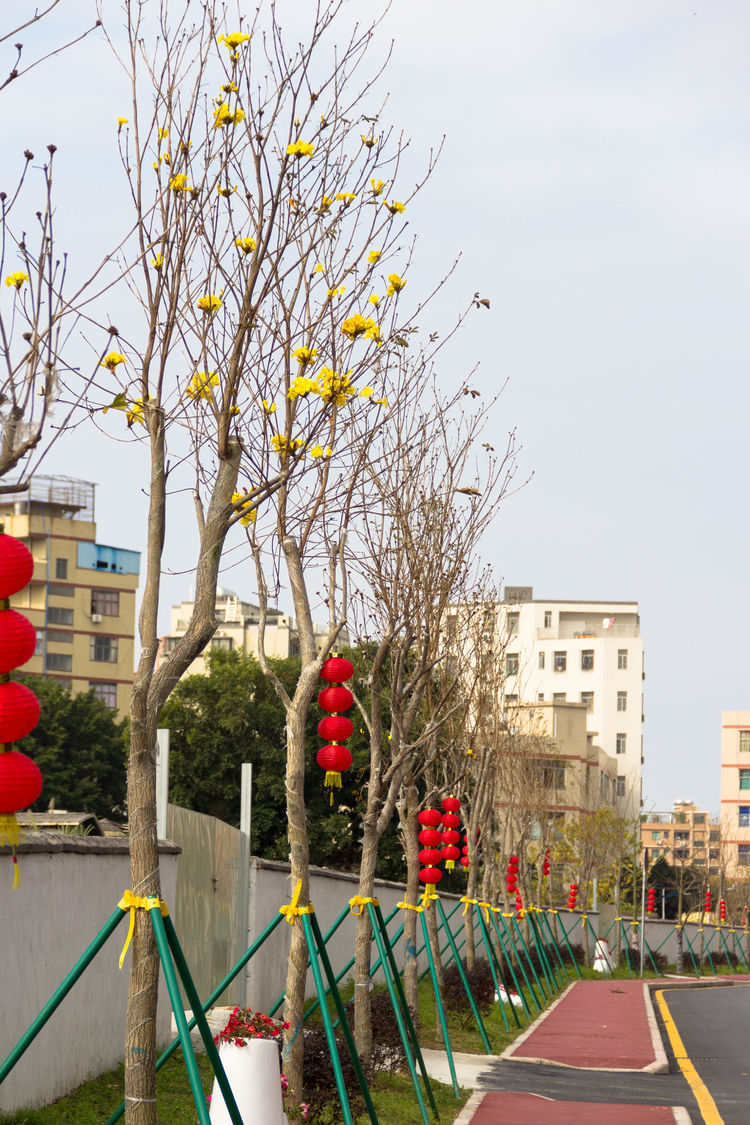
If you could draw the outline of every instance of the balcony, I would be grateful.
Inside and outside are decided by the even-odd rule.
[[[577,623],[562,623],[556,627],[540,628],[536,630],[537,640],[561,640],[616,637],[621,638],[635,638],[640,636],[640,629],[638,625],[625,623],[621,624],[615,623],[607,629],[601,624],[579,622]]]

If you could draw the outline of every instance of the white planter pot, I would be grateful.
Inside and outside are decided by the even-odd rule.
[[[219,1054],[243,1121],[243,1125],[283,1125],[283,1116],[278,1044],[273,1040],[251,1039],[242,1048],[233,1043],[220,1043]],[[232,1125],[232,1121],[217,1081],[214,1079],[211,1099],[210,1118],[212,1125]]]

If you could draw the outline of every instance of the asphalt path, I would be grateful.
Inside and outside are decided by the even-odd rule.
[[[686,1054],[709,1091],[725,1125],[748,1125],[750,1121],[750,986],[736,983],[732,988],[665,989],[664,996],[685,1048]],[[694,1121],[700,1123],[703,1117],[689,1108]],[[672,1058],[669,1071],[672,1078]]]

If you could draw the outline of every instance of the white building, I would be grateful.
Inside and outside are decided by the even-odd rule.
[[[534,598],[532,587],[505,587],[500,613],[500,634],[503,639],[505,668],[504,693],[506,705],[538,702],[587,704],[587,738],[618,761],[617,788],[632,813],[640,812],[641,788],[644,661],[638,602],[567,601]]]

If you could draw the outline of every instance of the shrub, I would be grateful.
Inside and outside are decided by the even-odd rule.
[[[478,960],[474,968],[469,970],[464,963],[464,970],[474,999],[481,1013],[490,1011],[495,999],[495,986],[490,965],[486,960]],[[472,1012],[459,971],[454,962],[444,972],[444,996],[446,1008],[461,1017],[464,1026],[472,1020]]]

